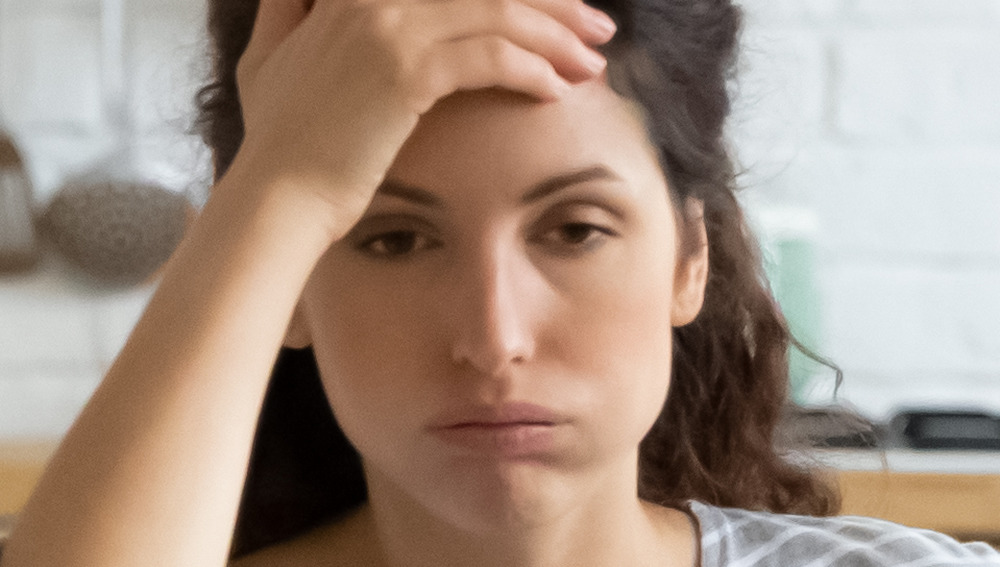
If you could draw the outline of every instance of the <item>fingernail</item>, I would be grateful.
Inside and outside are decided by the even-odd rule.
[[[613,37],[617,30],[617,26],[613,19],[605,13],[603,11],[591,9],[591,21],[595,29],[600,35],[606,39]]]
[[[599,73],[604,70],[607,64],[606,58],[600,54],[594,51],[588,49],[584,58],[585,59],[584,63],[589,71],[595,74]]]

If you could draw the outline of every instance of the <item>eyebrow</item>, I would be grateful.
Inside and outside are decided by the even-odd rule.
[[[521,203],[525,205],[533,203],[570,186],[595,180],[604,180],[621,181],[620,177],[604,165],[596,165],[582,169],[550,177],[531,187],[521,198]],[[416,204],[434,208],[443,208],[443,202],[440,197],[424,189],[406,184],[392,179],[386,179],[378,188],[377,193],[409,201]]]
[[[376,193],[409,201],[421,205],[437,208],[443,208],[443,203],[439,197],[423,189],[405,184],[391,179],[385,179],[377,189]]]
[[[596,165],[584,169],[555,176],[547,179],[536,185],[525,194],[521,200],[522,204],[528,204],[542,199],[558,191],[570,186],[600,179],[618,181],[622,180],[619,176],[603,165]]]

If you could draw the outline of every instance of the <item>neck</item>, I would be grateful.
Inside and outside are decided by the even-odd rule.
[[[574,486],[573,499],[532,506],[530,514],[500,513],[481,522],[454,521],[434,512],[401,492],[392,482],[375,474],[368,474],[370,503],[356,518],[379,551],[385,567],[439,567],[475,565],[485,567],[517,565],[521,567],[580,567],[613,565],[634,566],[694,565],[694,531],[686,513],[641,501],[636,495],[634,475],[631,482],[597,481],[588,486]]]

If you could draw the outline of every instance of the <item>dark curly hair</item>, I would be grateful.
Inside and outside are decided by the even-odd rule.
[[[640,446],[638,493],[643,499],[677,507],[692,499],[720,506],[817,515],[834,514],[840,506],[838,494],[822,475],[784,459],[775,438],[788,398],[788,348],[794,342],[766,283],[757,242],[748,228],[736,197],[734,168],[724,142],[723,127],[730,110],[729,84],[736,57],[742,12],[728,0],[594,0],[589,3],[611,15],[620,25],[616,38],[606,48],[612,87],[644,108],[651,141],[657,146],[672,195],[678,203],[689,196],[703,201],[709,251],[709,272],[704,307],[694,322],[674,330],[674,357],[670,390],[662,412]],[[231,551],[234,558],[295,535],[354,508],[368,498],[359,456],[338,427],[322,388],[312,350],[282,349],[274,369],[257,430]],[[199,93],[199,131],[213,152],[216,179],[228,169],[242,142],[243,128],[234,68],[249,40],[258,5],[257,0],[209,0],[209,26],[214,62],[213,77]]]

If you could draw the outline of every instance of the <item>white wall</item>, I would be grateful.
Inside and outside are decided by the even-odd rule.
[[[842,397],[874,416],[882,417],[896,406],[915,404],[966,405],[1000,410],[1000,1],[984,0],[745,0],[748,16],[738,111],[733,126],[734,143],[747,170],[742,182],[749,188],[745,200],[756,216],[780,205],[794,205],[812,213],[818,223],[816,280],[821,298],[819,348],[846,371]],[[820,377],[810,397],[818,402],[830,398],[830,373]]]
[[[0,437],[48,437],[61,435],[79,412],[122,345],[153,290],[148,286],[124,290],[103,289],[88,282],[50,253],[45,255],[39,270],[18,276],[0,275]],[[100,0],[0,0],[0,122],[15,138],[28,162],[40,209],[70,175],[82,173],[110,156],[116,140],[107,105],[110,94],[102,86],[102,40]],[[135,158],[142,169],[171,189],[196,191],[207,177],[206,155],[193,136],[186,135],[192,115],[192,98],[204,74],[203,2],[199,0],[128,0],[126,12],[125,64],[130,85],[129,104],[136,129],[143,135]]]
[[[841,396],[877,418],[899,405],[922,402],[976,404],[1000,410],[1000,96],[1000,1],[985,0],[746,0],[748,20],[732,137],[743,166],[744,201],[759,225],[778,207],[791,207],[807,216],[816,253],[819,350],[842,366],[847,377]],[[57,436],[65,431],[122,345],[152,289],[105,290],[83,281],[51,255],[38,271],[20,276],[0,276],[0,436]],[[101,85],[100,0],[0,0],[0,117],[27,155],[41,206],[66,179],[109,152],[113,138]],[[205,158],[192,137],[183,135],[192,115],[190,101],[203,73],[202,0],[130,0],[127,67],[133,82],[132,110],[144,136],[139,155],[145,167],[174,189],[196,187],[206,179]],[[830,376],[818,376],[809,398],[820,402],[830,399]]]

